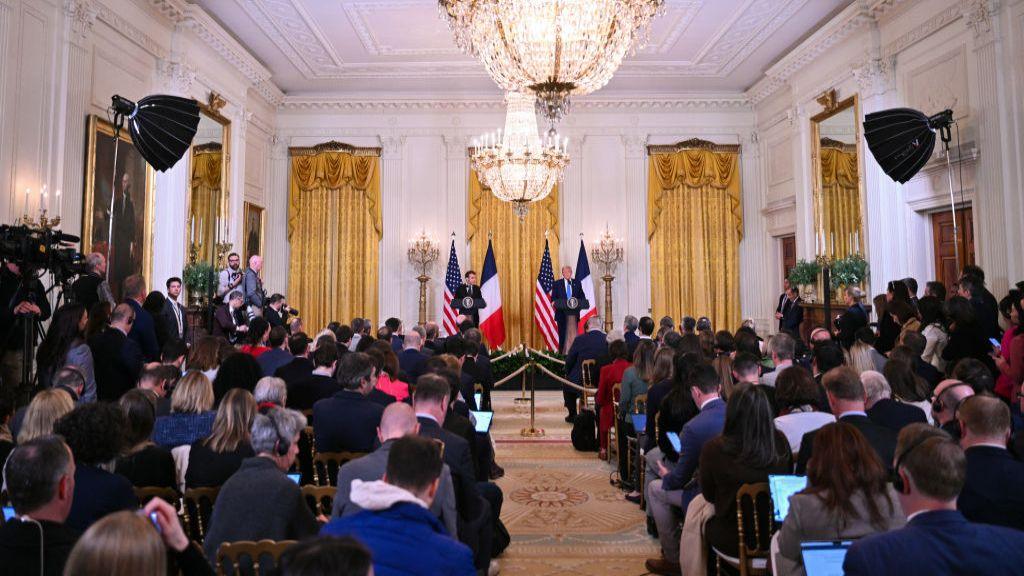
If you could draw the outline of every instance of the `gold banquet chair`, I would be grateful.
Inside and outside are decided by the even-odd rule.
[[[347,462],[360,458],[368,454],[361,452],[341,451],[343,452],[319,452],[314,455],[312,468],[313,478],[313,484],[320,486],[336,486],[338,470]]]
[[[303,498],[315,516],[322,515],[329,517],[332,511],[333,503],[337,490],[336,486],[326,486],[306,485],[301,487],[301,493]]]
[[[272,573],[276,568],[281,555],[291,546],[295,544],[294,540],[275,541],[271,540],[262,540],[258,541],[240,541],[221,544],[216,553],[216,573],[221,576],[249,574],[257,575]]]
[[[723,562],[738,570],[741,576],[763,576],[769,574],[770,545],[774,521],[772,500],[768,483],[742,484],[737,493],[737,519],[739,542],[739,558],[733,558],[712,547],[716,560],[716,570],[721,575],[721,566]]]
[[[181,513],[183,522],[183,528],[187,536],[191,539],[203,543],[213,509],[220,487],[211,487],[209,488],[195,488],[186,490],[182,497]]]

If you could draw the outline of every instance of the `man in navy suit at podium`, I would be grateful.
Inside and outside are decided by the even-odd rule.
[[[561,270],[562,277],[554,282],[552,289],[552,300],[567,299],[571,297],[575,297],[579,299],[584,297],[584,293],[582,285],[578,279],[572,278],[572,268],[569,266],[563,266]],[[567,320],[565,312],[555,307],[555,317],[558,329],[560,352],[565,353],[566,349],[567,336],[566,329]]]

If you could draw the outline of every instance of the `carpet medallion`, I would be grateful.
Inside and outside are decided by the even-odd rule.
[[[596,453],[581,453],[573,450],[570,439],[570,425],[564,421],[561,392],[537,391],[536,427],[544,429],[545,436],[537,438],[524,438],[519,431],[530,424],[528,405],[516,404],[513,399],[519,394],[511,391],[494,392],[495,420],[492,429],[498,462],[507,472],[498,482],[505,496],[502,517],[512,537],[512,544],[501,558],[502,574],[512,576],[547,576],[564,575],[597,576],[638,576],[645,573],[644,559],[659,555],[657,541],[646,535],[643,512],[635,505],[623,499],[623,493],[609,483],[612,466],[598,459]]]

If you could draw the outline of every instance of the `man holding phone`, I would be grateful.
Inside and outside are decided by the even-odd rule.
[[[722,433],[725,420],[726,404],[720,397],[721,388],[719,376],[712,366],[704,365],[694,371],[690,381],[690,394],[701,412],[685,425],[679,435],[678,461],[670,471],[661,460],[657,462],[660,479],[652,481],[647,489],[647,500],[650,513],[656,523],[662,550],[662,558],[646,560],[646,570],[656,574],[680,574],[680,538],[683,518],[690,502],[700,491],[695,474],[702,447],[707,441]]]

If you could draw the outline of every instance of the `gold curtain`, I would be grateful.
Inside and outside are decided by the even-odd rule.
[[[855,145],[841,148],[829,146],[820,148],[822,188],[822,222],[825,233],[825,242],[830,243],[834,240],[835,245],[834,257],[840,258],[859,251],[858,243],[861,218],[860,211],[857,152]]]
[[[708,316],[716,329],[736,330],[741,322],[739,281],[740,277],[738,248],[743,232],[738,153],[699,149],[651,154],[649,163],[648,224],[651,264],[652,313],[654,318],[669,314],[678,320],[682,316]]]
[[[216,220],[220,215],[220,208],[222,201],[222,189],[221,184],[223,169],[222,163],[223,155],[219,145],[215,148],[193,147],[192,160],[190,210],[196,235],[194,239],[197,247],[198,261],[214,262]]]
[[[506,330],[505,349],[511,348],[522,342],[533,348],[544,349],[543,339],[533,320],[533,304],[534,288],[544,248],[546,231],[555,275],[558,276],[559,225],[558,187],[554,188],[548,197],[531,205],[523,222],[513,213],[511,204],[499,200],[481,184],[475,171],[471,171],[469,179],[469,203],[467,215],[467,239],[470,244],[472,268],[480,275],[486,253],[489,233],[493,235],[493,246],[501,287],[503,317]]]
[[[379,158],[342,152],[320,152],[313,155],[298,155],[291,158],[289,197],[288,236],[291,249],[288,293],[290,302],[301,311],[308,333],[317,332],[332,320],[347,322],[356,316],[368,318],[376,326],[378,301],[378,261],[382,227]]]

